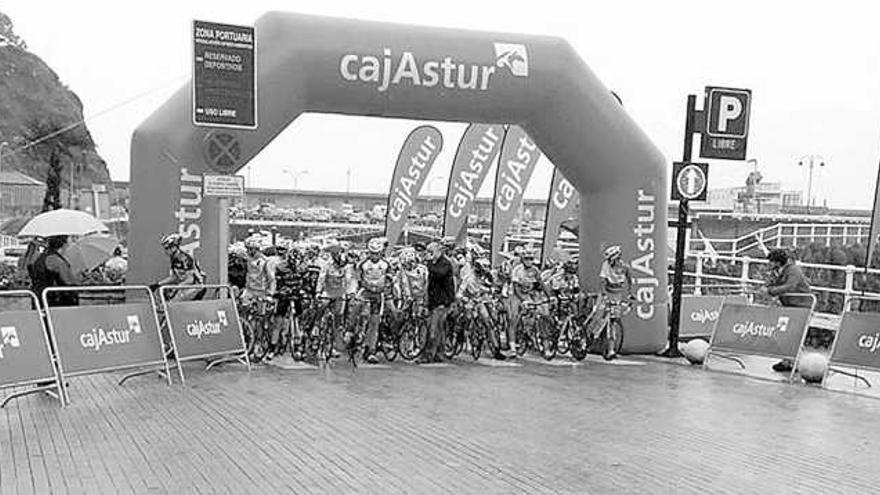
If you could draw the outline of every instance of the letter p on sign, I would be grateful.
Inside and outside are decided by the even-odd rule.
[[[707,132],[710,136],[724,138],[745,138],[748,133],[748,127],[751,91],[747,90],[724,88],[711,88],[707,89],[706,111],[707,115]]]
[[[702,158],[736,160],[745,160],[750,113],[751,90],[715,87],[707,87],[704,102],[705,127],[702,131],[700,153]]]

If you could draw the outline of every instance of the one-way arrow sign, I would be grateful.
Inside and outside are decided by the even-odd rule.
[[[706,201],[708,181],[708,164],[704,163],[695,163],[675,162],[673,169],[673,184],[671,196],[671,200],[680,200],[684,199],[698,201]]]

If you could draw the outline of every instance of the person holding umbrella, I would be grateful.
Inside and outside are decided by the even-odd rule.
[[[46,249],[35,261],[30,271],[33,292],[40,297],[45,289],[52,287],[77,286],[82,283],[72,270],[69,262],[63,254],[68,243],[68,235],[48,236]],[[50,292],[46,299],[49,306],[78,306],[78,293],[72,292]]]

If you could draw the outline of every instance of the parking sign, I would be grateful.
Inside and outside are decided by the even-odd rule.
[[[704,104],[705,130],[702,135],[700,156],[704,158],[738,160],[745,160],[750,114],[751,91],[746,89],[740,89],[717,87],[706,87]]]

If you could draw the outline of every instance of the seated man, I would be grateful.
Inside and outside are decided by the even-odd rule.
[[[811,291],[810,284],[800,268],[792,258],[782,249],[775,249],[767,253],[771,268],[771,278],[761,292],[778,298],[781,305],[788,307],[796,307],[811,308],[813,300],[809,295]],[[793,364],[790,359],[785,359],[773,365],[773,370],[779,372],[788,372],[792,370]],[[808,336],[813,333],[814,329],[808,329]]]

